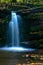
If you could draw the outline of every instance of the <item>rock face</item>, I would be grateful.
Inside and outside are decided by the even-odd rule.
[[[10,20],[11,16],[10,15],[10,11],[2,10],[0,10],[0,46],[4,46],[6,42],[7,36],[7,26]]]

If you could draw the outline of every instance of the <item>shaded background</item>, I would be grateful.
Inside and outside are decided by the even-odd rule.
[[[28,47],[37,48],[43,48],[43,6],[42,1],[36,0],[38,1],[27,1],[29,0],[25,1],[24,0],[20,2],[21,1],[17,2],[19,1],[12,1],[14,0],[10,1],[7,1],[1,2],[1,0],[0,1],[0,47],[4,46],[8,44],[7,41],[8,38],[7,37],[8,34],[7,33],[8,27],[7,29],[8,25],[9,21],[10,23],[11,17],[11,13],[12,9],[14,12],[15,10],[17,14],[21,16],[21,20],[22,21],[18,20],[19,26],[20,40],[20,45],[24,47]]]

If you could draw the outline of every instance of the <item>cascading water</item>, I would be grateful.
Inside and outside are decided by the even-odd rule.
[[[25,52],[30,51],[34,51],[34,49],[28,48],[26,48],[20,47],[19,34],[19,32],[18,22],[18,18],[20,18],[20,16],[18,15],[16,15],[16,13],[12,11],[11,14],[11,21],[9,22],[8,33],[8,41],[7,39],[8,42],[7,43],[11,45],[9,46],[7,46],[0,48],[0,50],[8,51],[12,51],[16,52],[14,51],[18,52],[22,52],[27,51]]]
[[[12,11],[11,16],[11,21],[9,23],[9,32],[10,40],[9,40],[12,47],[17,46],[19,46],[19,30],[18,23],[18,19],[16,13]]]

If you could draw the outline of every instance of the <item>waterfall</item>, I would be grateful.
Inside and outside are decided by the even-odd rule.
[[[18,23],[18,19],[16,13],[12,11],[11,14],[11,21],[9,23],[9,37],[10,35],[9,39],[10,37],[10,43],[12,47],[17,46],[19,46],[19,30]]]
[[[20,43],[19,34],[19,30],[18,21],[20,19],[21,20],[19,15],[18,15],[14,12],[12,10],[11,15],[11,20],[8,25],[8,33],[7,31],[8,35],[7,44],[8,42],[7,46],[0,48],[1,52],[3,49],[3,51],[7,51],[20,52],[25,52],[29,51],[30,52],[36,50],[31,48],[26,48],[20,47]],[[9,47],[9,45],[10,45],[10,46]],[[18,19],[18,18],[19,18],[19,19]]]

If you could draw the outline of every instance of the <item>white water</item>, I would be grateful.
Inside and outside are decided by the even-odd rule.
[[[19,35],[19,31],[18,22],[18,17],[17,19],[18,14],[17,16],[16,13],[12,11],[11,14],[11,22],[10,20],[9,25],[8,30],[9,28],[8,33],[9,34],[8,39],[10,43],[11,47],[7,47],[7,46],[0,48],[0,50],[9,51],[19,52],[23,52],[26,51],[24,52],[30,51],[34,51],[35,49],[30,48],[26,48],[20,47]]]
[[[9,37],[10,35],[11,45],[12,47],[17,46],[19,46],[19,30],[18,23],[18,19],[16,13],[12,11],[11,14],[11,20],[9,24],[9,28],[10,32]]]
[[[35,49],[29,48],[17,47],[3,47],[1,48],[0,49],[0,50],[4,51],[8,51],[17,52],[28,52],[35,51]]]

